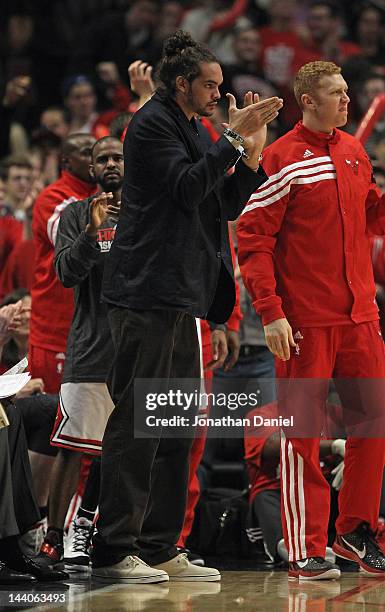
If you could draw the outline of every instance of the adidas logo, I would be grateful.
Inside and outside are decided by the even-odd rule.
[[[314,155],[314,153],[313,153],[308,149],[306,149],[303,155],[303,158],[307,158]]]

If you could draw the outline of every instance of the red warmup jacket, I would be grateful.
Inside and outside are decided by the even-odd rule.
[[[33,210],[32,228],[35,248],[35,274],[31,292],[32,300],[32,308],[30,324],[30,341],[31,345],[53,351],[65,352],[67,337],[72,320],[74,308],[72,289],[64,288],[56,275],[53,263],[54,255],[54,249],[60,216],[66,206],[76,201],[83,200],[95,193],[95,186],[79,179],[67,172],[62,172],[61,177],[41,192],[37,198]]]
[[[257,311],[265,324],[286,316],[292,326],[299,327],[315,327],[365,322],[378,319],[369,240],[370,234],[385,234],[385,200],[373,181],[371,164],[361,144],[353,136],[336,129],[331,135],[310,131],[299,122],[293,129],[264,150],[262,164],[269,178],[251,197],[238,222],[238,258],[243,278]]]

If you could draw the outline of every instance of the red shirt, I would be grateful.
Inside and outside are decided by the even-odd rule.
[[[76,201],[83,200],[95,193],[95,186],[79,179],[67,172],[62,172],[62,176],[39,194],[34,205],[32,226],[35,248],[35,277],[31,292],[32,300],[32,308],[30,324],[30,343],[35,346],[49,350],[65,353],[67,337],[72,319],[74,307],[73,300],[73,289],[64,288],[56,275],[53,263],[54,255],[54,248],[60,216],[66,206]]]
[[[0,272],[4,269],[5,264],[12,251],[22,239],[23,233],[23,223],[16,219],[12,215],[8,215],[0,216]]]
[[[1,275],[0,286],[0,296],[1,298],[19,288],[24,288],[30,291],[32,286],[34,275],[34,271],[35,249],[34,242],[31,238],[30,240],[24,240],[18,243],[11,253]]]
[[[298,58],[303,50],[303,44],[298,34],[294,31],[280,32],[268,26],[259,29],[262,46],[262,67],[265,77],[271,82],[278,86],[283,86],[289,83],[295,71],[295,67],[299,62]]]
[[[358,323],[378,319],[369,240],[369,234],[385,234],[385,201],[372,179],[372,168],[366,153],[357,139],[346,133],[335,129],[332,135],[310,131],[299,122],[295,128],[267,148],[263,154],[262,164],[269,178],[251,197],[238,222],[238,257],[245,285],[252,297],[254,306],[265,324],[286,316],[292,325],[310,327]]]
[[[325,57],[325,53],[315,43],[311,43],[308,45],[304,45],[302,49],[298,54],[296,58],[294,67],[296,72],[303,64],[312,61],[323,60],[332,61],[338,64],[341,64],[351,57],[362,54],[361,48],[354,43],[347,41],[338,41],[336,45],[334,57]]]

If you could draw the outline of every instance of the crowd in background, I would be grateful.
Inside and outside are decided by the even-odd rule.
[[[14,301],[22,299],[25,303],[23,311],[28,313],[30,299],[28,294],[33,284],[35,251],[32,223],[34,202],[41,191],[59,178],[62,143],[70,134],[84,133],[98,139],[109,134],[121,138],[143,95],[156,86],[156,66],[160,56],[164,39],[179,28],[189,31],[196,40],[207,43],[220,61],[223,69],[222,98],[208,127],[212,134],[220,133],[227,116],[226,92],[232,92],[240,103],[248,90],[256,91],[263,97],[278,95],[284,99],[284,108],[278,119],[269,127],[268,138],[270,142],[293,127],[300,117],[292,92],[292,79],[298,68],[306,62],[321,59],[333,61],[342,66],[344,76],[349,84],[350,108],[347,130],[354,133],[363,115],[377,94],[385,94],[384,1],[341,0],[337,2],[306,0],[208,0],[204,1],[172,0],[91,0],[80,2],[72,0],[4,0],[2,7],[2,23],[0,31],[0,300],[9,305],[12,292],[23,289],[23,293],[16,293]],[[385,120],[378,122],[366,145],[379,187],[385,190]],[[13,343],[2,356],[2,372],[28,352],[27,314],[13,333]],[[378,238],[373,250],[379,301],[385,297],[385,261],[383,240]],[[28,390],[32,393],[44,390],[44,380],[37,379]]]

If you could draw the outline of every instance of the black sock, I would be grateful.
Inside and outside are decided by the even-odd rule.
[[[63,546],[64,536],[64,534],[63,529],[60,529],[52,526],[48,526],[47,533],[44,539],[44,541],[45,541],[52,545],[52,546],[59,545]]]
[[[101,461],[100,457],[95,457],[92,462],[90,469],[88,478],[86,483],[81,505],[83,511],[86,511],[94,514],[98,505],[100,488],[100,469]],[[79,511],[78,514],[79,517]]]
[[[41,507],[39,507],[39,509],[41,520],[45,519],[48,515],[48,505]]]
[[[85,509],[84,508],[80,506],[77,512],[76,518],[85,518],[93,522],[95,515],[95,513],[96,512]]]

